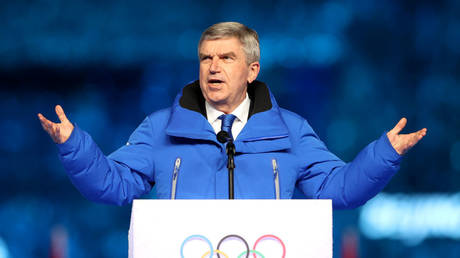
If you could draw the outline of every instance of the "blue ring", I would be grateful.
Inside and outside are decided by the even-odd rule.
[[[206,241],[210,248],[210,256],[208,257],[213,257],[214,253],[213,247],[212,244],[209,239],[208,239],[202,235],[191,235],[184,240],[181,245],[180,252],[181,258],[184,258],[183,251],[184,246],[186,242],[187,242],[193,238],[199,238],[205,241]]]

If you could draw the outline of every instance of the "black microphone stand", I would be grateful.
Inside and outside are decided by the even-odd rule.
[[[229,182],[229,199],[234,199],[234,170],[235,166],[234,159],[235,150],[235,146],[232,140],[231,140],[227,143],[226,150],[228,158],[227,166],[228,170]]]
[[[234,171],[235,165],[234,160],[234,156],[236,152],[234,142],[233,144],[233,139],[230,137],[228,133],[224,131],[220,131],[217,135],[217,140],[221,143],[227,143],[226,147],[226,151],[228,159],[227,161],[229,189],[229,199],[234,199]]]

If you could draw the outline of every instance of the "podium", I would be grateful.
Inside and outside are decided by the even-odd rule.
[[[132,207],[131,222],[129,232],[129,258],[155,257],[164,258],[185,258],[218,257],[223,258],[244,257],[263,257],[267,258],[276,257],[302,258],[307,257],[332,258],[332,200],[134,200]]]

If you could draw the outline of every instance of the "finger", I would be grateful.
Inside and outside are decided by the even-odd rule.
[[[41,123],[42,122],[51,122],[49,120],[40,113],[37,114],[37,115]]]
[[[412,136],[416,136],[417,137],[422,136],[422,137],[426,135],[427,130],[428,129],[424,128],[420,130],[412,133],[411,134],[407,134],[412,137]]]
[[[53,122],[52,122],[47,119],[40,113],[39,112],[38,117],[43,128],[43,129],[49,133],[53,132],[52,131],[51,129],[52,129]]]
[[[69,122],[69,121],[66,116],[63,109],[60,105],[56,105],[55,109],[56,113],[57,114],[59,119],[62,122],[60,123],[65,122]]]
[[[419,137],[419,140],[423,138],[426,134],[427,133],[427,129],[425,128],[422,129],[417,132],[417,133]]]
[[[425,127],[424,129],[422,129],[416,132],[409,134],[411,136],[411,140],[412,138],[415,139],[420,140],[422,138],[426,135],[426,131],[427,131]]]
[[[408,143],[409,148],[411,148],[419,142],[426,134],[426,130],[425,128],[411,134],[407,135],[410,136]]]
[[[402,131],[401,130],[405,127],[407,123],[407,119],[404,117],[403,117],[390,132],[393,134],[400,134],[398,133]]]

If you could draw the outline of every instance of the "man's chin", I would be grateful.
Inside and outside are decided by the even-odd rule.
[[[221,94],[214,94],[210,93],[212,94],[208,94],[208,98],[206,99],[208,102],[210,104],[215,107],[218,106],[220,106],[226,103],[226,97]]]
[[[215,106],[219,106],[225,104],[226,102],[224,98],[209,98],[208,102],[212,105]]]

